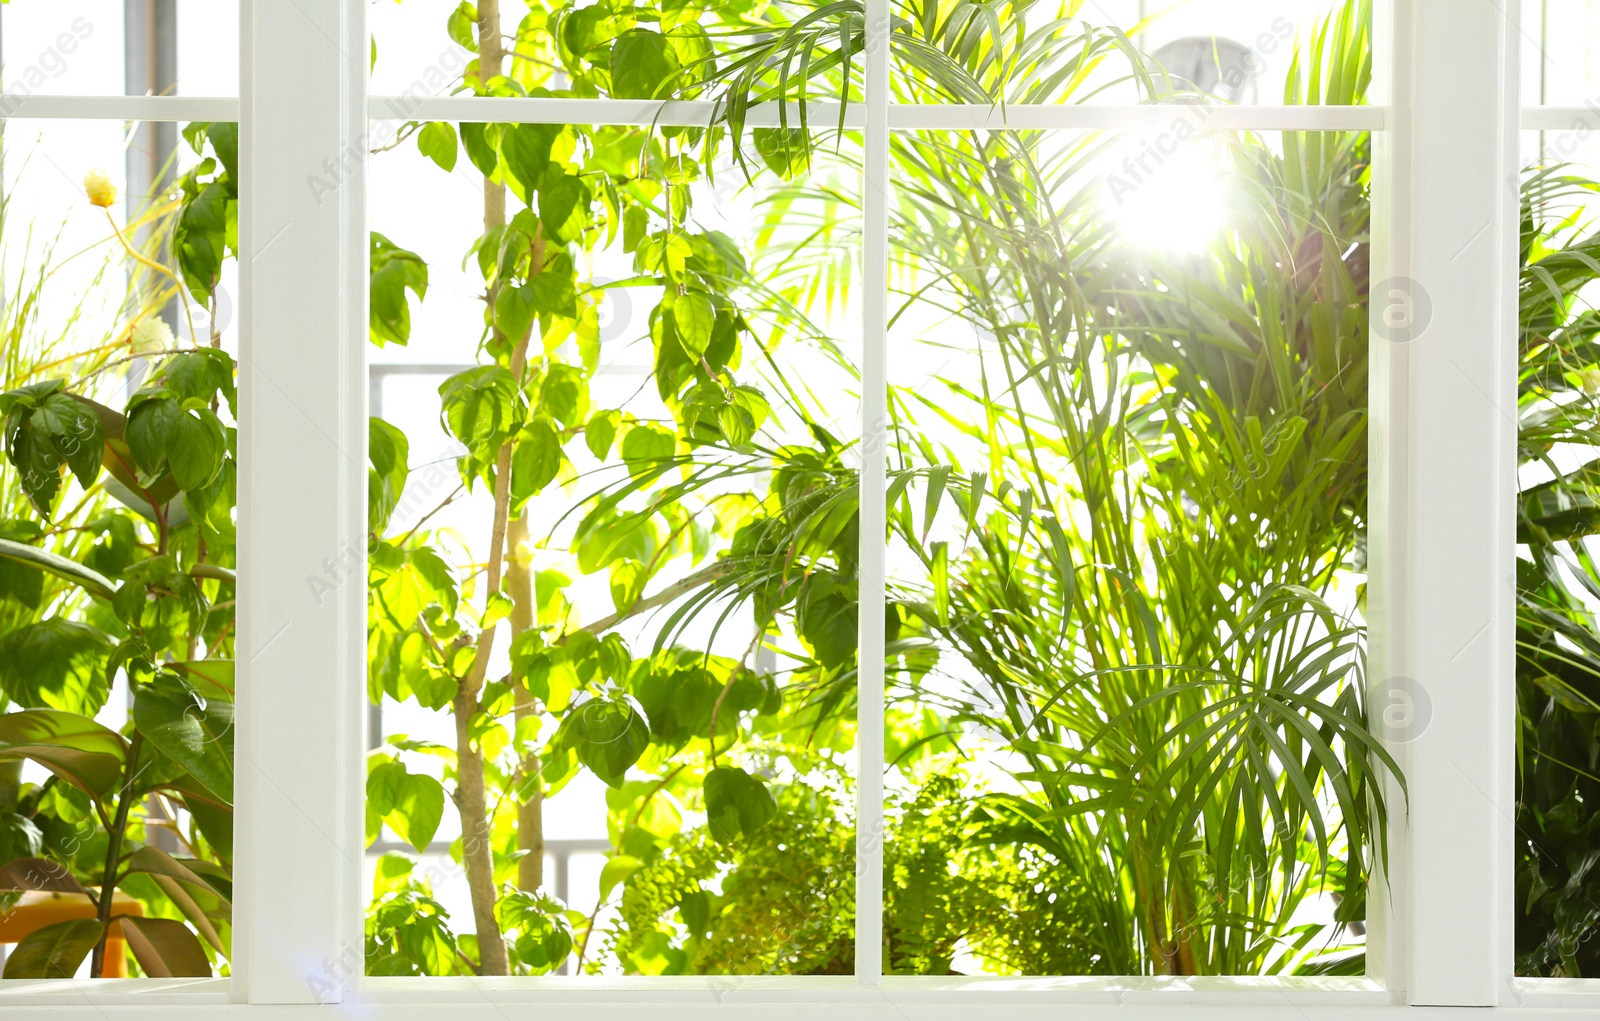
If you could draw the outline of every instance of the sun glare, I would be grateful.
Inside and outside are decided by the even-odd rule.
[[[1169,133],[1125,150],[1106,177],[1109,196],[1124,242],[1143,248],[1177,252],[1196,252],[1212,242],[1224,227],[1228,193],[1216,145],[1201,138],[1178,139]]]

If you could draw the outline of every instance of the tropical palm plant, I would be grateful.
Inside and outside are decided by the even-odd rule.
[[[891,149],[897,192],[891,229],[902,295],[891,359],[946,367],[892,390],[890,515],[899,619],[891,625],[901,726],[921,726],[890,741],[922,750],[987,742],[1016,791],[965,795],[972,847],[1007,843],[1043,852],[1052,895],[1072,895],[1076,918],[1092,918],[1092,971],[1203,973],[1361,967],[1360,955],[1311,962],[1363,914],[1366,877],[1383,844],[1386,806],[1371,769],[1396,769],[1365,723],[1358,594],[1365,500],[1366,138],[1349,134],[1286,134],[1280,151],[1248,135],[1220,144],[1239,204],[1227,235],[1196,256],[1166,257],[1128,246],[1098,176],[1118,140],[1008,131],[982,134],[897,134]],[[893,36],[903,100],[1076,103],[1107,87],[1139,87],[1158,97],[1167,80],[1128,47],[1125,36],[1064,19],[1005,32],[969,4],[906,8]],[[1370,71],[1368,8],[1353,2],[1329,17],[1296,61],[1286,101],[1361,103]],[[1306,925],[1303,908],[1320,893],[1340,900],[1331,918]],[[923,931],[909,944],[951,946],[964,935]],[[799,528],[783,547],[805,551],[810,534]],[[1125,74],[1110,71],[1113,57],[1131,58]],[[780,256],[792,266],[807,254],[797,247]],[[781,39],[764,59],[782,67]],[[847,481],[834,498],[855,499]]]

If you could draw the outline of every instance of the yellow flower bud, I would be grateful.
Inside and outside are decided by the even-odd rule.
[[[117,191],[116,187],[109,177],[100,169],[91,169],[84,178],[84,186],[91,203],[97,207],[110,208],[116,201]]]

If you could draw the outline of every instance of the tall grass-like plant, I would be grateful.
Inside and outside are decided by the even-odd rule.
[[[1600,972],[1600,956],[1594,936],[1600,924],[1600,877],[1592,867],[1599,833],[1592,808],[1600,793],[1600,572],[1592,542],[1600,521],[1596,450],[1600,445],[1600,357],[1595,344],[1600,322],[1591,300],[1600,271],[1600,241],[1591,214],[1598,185],[1562,166],[1534,166],[1525,174],[1522,189],[1521,270],[1519,297],[1519,557],[1517,566],[1518,844],[1516,963],[1519,975],[1591,978]]]
[[[1100,176],[1117,139],[1012,132],[895,135],[893,238],[904,298],[891,344],[891,363],[955,366],[892,390],[890,517],[898,579],[894,703],[909,782],[924,782],[965,745],[991,756],[1005,776],[966,790],[957,858],[980,870],[976,849],[1007,844],[1079,924],[1067,937],[1089,946],[1071,966],[1106,973],[1194,974],[1361,968],[1342,930],[1364,918],[1364,888],[1384,841],[1387,808],[1374,772],[1397,771],[1366,722],[1359,598],[1365,495],[1367,140],[1358,134],[1286,134],[1280,150],[1249,136],[1214,141],[1236,197],[1226,232],[1197,255],[1166,256],[1127,244]],[[977,8],[956,4],[907,9],[893,36],[904,98],[973,102],[1086,100],[1104,79],[1159,91],[1165,78],[1135,54],[1128,74],[1107,76],[1108,61],[1131,55],[1121,34],[1081,29],[1082,47],[1047,46],[1078,29],[1056,21],[994,25]],[[1287,102],[1361,103],[1370,70],[1368,8],[1350,3],[1331,16],[1296,57]],[[1019,959],[990,934],[896,910],[887,960],[911,971],[946,965],[959,943],[988,967],[1040,971],[1060,966],[1047,958]],[[1320,896],[1338,905],[1314,923],[1305,911]],[[918,896],[910,880],[891,885],[891,900]]]

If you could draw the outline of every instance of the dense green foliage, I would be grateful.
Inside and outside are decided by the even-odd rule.
[[[897,357],[944,368],[890,388],[889,740],[886,957],[890,970],[1141,974],[1359,970],[1346,925],[1359,922],[1388,807],[1377,773],[1397,773],[1366,725],[1359,602],[1365,495],[1367,141],[1363,135],[1285,135],[1280,149],[1248,135],[1203,143],[1238,184],[1227,231],[1196,255],[1164,255],[1123,242],[1097,170],[1118,140],[1013,132],[894,136]],[[477,364],[440,386],[440,420],[462,447],[461,486],[484,489],[488,545],[463,556],[449,534],[374,520],[370,690],[453,716],[454,749],[397,737],[371,757],[369,830],[427,846],[449,787],[467,836],[451,848],[472,890],[475,930],[431,958],[446,970],[537,974],[561,963],[533,933],[570,932],[580,966],[648,974],[849,971],[854,858],[849,845],[860,534],[853,426],[835,396],[860,386],[834,322],[850,305],[860,140],[826,125],[747,131],[746,110],[764,98],[844,95],[858,72],[861,8],[847,1],[801,12],[679,9],[654,19],[593,7],[530,17],[503,52],[483,7],[458,11],[452,38],[479,51],[464,85],[486,94],[717,95],[728,102],[727,126],[706,130],[411,124],[420,152],[448,171],[463,152],[484,181],[486,233],[472,246],[486,301]],[[1154,96],[1173,86],[1114,29],[1085,26],[1075,10],[1022,5],[980,17],[969,4],[906,8],[893,36],[902,99],[1069,102],[1117,86]],[[583,769],[605,782],[613,850],[590,916],[533,897],[542,884],[542,808]],[[659,295],[647,318],[654,394],[612,408],[597,404],[601,286]],[[1321,28],[1294,65],[1288,102],[1360,103],[1370,73],[1367,8],[1353,3]],[[407,343],[410,297],[425,298],[427,265],[392,231],[374,238],[374,342]],[[410,923],[447,933],[422,876],[375,890],[372,967],[435,970],[398,943]],[[729,149],[758,222],[747,240],[699,228],[697,210]],[[375,422],[372,491],[390,509],[404,490],[405,436]],[[633,278],[603,286],[582,268],[619,249],[633,260]],[[508,673],[491,677],[496,631],[510,630]],[[609,608],[579,594],[589,575],[604,579]],[[1306,909],[1330,893],[1339,908],[1313,921]],[[382,874],[412,875],[402,856],[387,856]]]
[[[1524,975],[1590,977],[1600,974],[1600,953],[1594,940],[1600,921],[1600,876],[1595,867],[1600,838],[1593,809],[1600,791],[1600,623],[1594,615],[1600,577],[1589,540],[1597,529],[1595,447],[1600,424],[1595,344],[1600,321],[1582,292],[1600,277],[1600,235],[1594,234],[1589,208],[1598,186],[1552,166],[1530,172],[1523,184],[1519,337],[1520,487],[1518,541],[1525,545],[1518,559],[1518,779],[1517,972]]]
[[[179,343],[159,318],[168,303],[186,293],[215,315],[214,294],[236,230],[235,127],[192,125],[185,134],[201,161],[141,222],[155,240],[173,239],[177,275],[131,245],[110,213],[115,191],[97,174],[86,180],[90,202],[104,211],[134,270],[128,293],[135,314],[99,347],[53,333],[37,320],[48,272],[32,279],[22,313],[7,324],[6,391],[0,394],[7,471],[0,484],[0,708],[0,783],[0,896],[10,901],[38,892],[82,896],[94,905],[96,917],[47,925],[24,938],[6,960],[6,978],[71,977],[91,954],[91,976],[103,974],[107,936],[119,930],[146,976],[208,975],[227,962],[231,933],[233,756],[235,480],[235,367],[216,334]],[[119,679],[127,685],[128,721],[118,732],[95,721]],[[143,903],[143,917],[113,921],[113,895],[121,892]],[[49,771],[43,783],[21,783],[24,759]],[[121,412],[94,399],[125,389]],[[126,368],[136,362],[144,370],[136,388],[127,386]]]
[[[418,254],[397,229],[371,235],[371,342],[410,345],[435,261],[464,257],[483,288],[472,366],[439,386],[437,416],[460,451],[448,484],[418,486],[412,437],[380,418],[369,424],[369,694],[438,715],[452,744],[389,732],[367,758],[367,838],[410,846],[377,856],[364,955],[371,975],[541,974],[563,969],[649,975],[850,974],[854,969],[859,581],[858,372],[849,323],[858,310],[861,138],[794,105],[777,129],[748,126],[764,101],[861,98],[862,4],[552,7],[502,27],[496,3],[461,4],[440,31],[475,57],[456,87],[484,95],[718,98],[724,115],[711,129],[416,122],[400,132],[422,157],[484,189],[482,231],[466,252]],[[1121,218],[1123,138],[1030,131],[895,133],[892,148],[888,530],[886,797],[884,851],[884,969],[894,974],[1359,974],[1367,892],[1405,785],[1367,718],[1364,643],[1369,138],[1355,133],[1205,134],[1189,101],[1174,105],[1173,131],[1188,157],[1229,181],[1224,223],[1193,251],[1133,243]],[[226,965],[230,935],[235,369],[216,336],[150,342],[152,316],[179,294],[211,309],[237,234],[236,131],[219,123],[184,132],[200,162],[152,213],[149,251],[130,246],[134,316],[99,347],[42,340],[35,296],[6,305],[0,527],[0,899],[46,889],[87,897],[99,917],[40,930],[11,955],[6,976],[70,975],[119,924],[144,974],[207,974]],[[1585,541],[1595,527],[1596,316],[1579,294],[1600,272],[1600,249],[1583,210],[1596,185],[1544,167],[1524,182],[1519,573],[1519,973],[1595,975],[1597,738],[1600,575]],[[1111,90],[1139,99],[1200,101],[1079,4],[904,1],[892,32],[896,98],[908,102],[1081,102]],[[587,775],[603,784],[609,850],[592,912],[576,912],[547,892],[543,810]],[[1369,5],[1349,0],[1296,49],[1286,103],[1360,104],[1371,74]],[[650,364],[639,393],[608,385],[604,305],[622,293],[646,309],[632,342]],[[460,874],[471,892],[471,917],[446,913],[437,887]],[[424,863],[452,813],[462,823],[445,867]],[[124,684],[132,707],[119,732],[94,721]],[[482,519],[469,536],[433,517],[458,502]],[[144,922],[110,922],[115,890],[144,904]],[[707,226],[726,205],[746,220],[727,231]],[[52,778],[23,784],[23,758]]]

